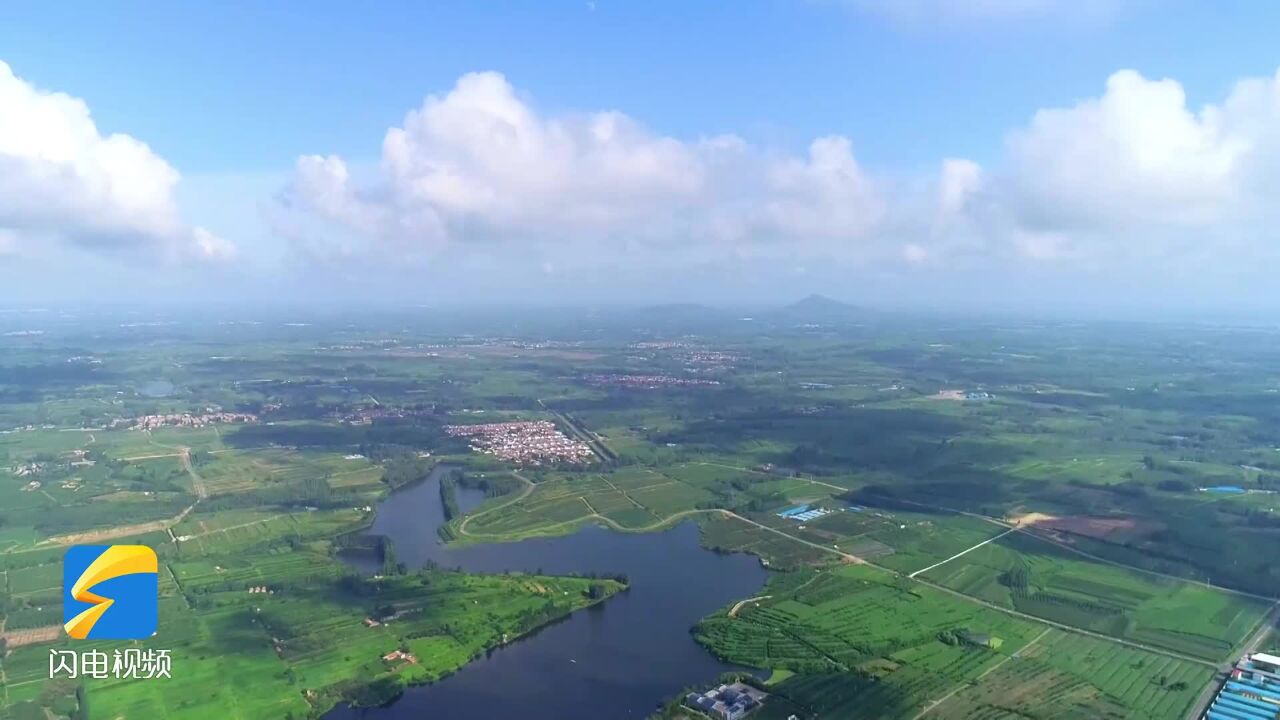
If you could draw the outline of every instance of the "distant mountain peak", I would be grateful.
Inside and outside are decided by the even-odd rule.
[[[842,322],[861,317],[864,311],[857,306],[820,294],[813,293],[795,302],[779,308],[774,311],[777,316],[787,318],[792,321],[809,322]]]
[[[829,309],[852,310],[855,306],[829,297],[821,294],[814,293],[809,295],[798,301],[788,306],[789,309]]]

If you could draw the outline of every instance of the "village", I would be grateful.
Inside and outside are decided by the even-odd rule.
[[[712,380],[692,378],[681,378],[665,375],[611,374],[589,374],[582,379],[587,383],[593,385],[605,385],[635,388],[655,389],[661,387],[718,386],[720,382],[716,380]]]
[[[491,455],[500,460],[520,465],[535,466],[558,463],[584,463],[590,460],[593,454],[589,446],[584,442],[570,438],[560,431],[552,421],[530,421],[446,426],[445,430],[451,436],[469,438],[472,451]]]
[[[184,413],[158,414],[143,415],[132,419],[125,418],[117,419],[111,423],[111,428],[122,427],[143,431],[166,427],[178,427],[197,428],[220,423],[258,423],[258,416],[250,413],[241,413],[217,411],[211,411],[202,414]]]

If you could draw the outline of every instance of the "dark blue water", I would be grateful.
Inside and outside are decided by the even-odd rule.
[[[626,573],[632,582],[629,590],[463,667],[458,673],[434,684],[410,689],[402,698],[387,707],[367,709],[339,708],[325,715],[325,720],[417,720],[421,718],[562,720],[566,718],[645,718],[663,701],[687,686],[707,683],[726,670],[743,669],[719,661],[694,642],[688,630],[704,615],[733,601],[755,595],[766,581],[766,573],[754,556],[717,554],[700,547],[697,527],[689,522],[663,533],[625,534],[591,526],[571,536],[451,549],[439,543],[436,528],[443,522],[438,471],[421,483],[393,494],[381,503],[371,532],[392,537],[398,559],[416,568],[429,560],[475,572]],[[458,501],[464,512],[484,500],[482,494],[459,488]]]

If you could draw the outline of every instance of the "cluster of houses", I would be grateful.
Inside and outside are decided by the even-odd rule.
[[[255,414],[216,411],[199,414],[187,413],[179,413],[144,415],[131,419],[118,419],[112,422],[112,427],[127,426],[135,430],[149,430],[165,427],[184,427],[197,428],[219,423],[255,423],[259,420]]]
[[[68,468],[89,467],[95,465],[96,461],[87,458],[87,450],[77,449],[63,454],[64,462],[31,461],[17,464],[11,467],[10,471],[17,477],[38,477],[53,468]],[[39,482],[33,481],[34,486],[27,489],[34,489],[39,487]]]
[[[356,409],[340,416],[340,420],[346,423],[354,425],[368,425],[378,420],[397,419],[426,416],[434,413],[434,406],[423,408],[410,408],[375,406]]]
[[[388,664],[392,664],[400,662],[404,662],[410,664],[417,664],[418,660],[413,654],[398,649],[382,656],[382,660]]]
[[[446,426],[446,432],[451,436],[468,438],[473,451],[492,455],[500,460],[522,465],[540,465],[558,463],[583,463],[589,461],[593,454],[589,446],[584,442],[570,438],[563,433],[550,421],[523,421],[513,422]]]
[[[41,462],[31,462],[15,465],[12,471],[14,475],[21,477],[32,476],[41,474],[45,469],[45,463]]]
[[[730,367],[740,359],[736,354],[717,351],[704,351],[691,352],[683,358],[685,362],[697,365],[707,365],[719,368]]]
[[[697,710],[719,720],[739,720],[763,704],[767,694],[743,683],[732,683],[701,693],[689,693],[685,698],[685,704],[692,709]]]
[[[720,385],[720,381],[697,378],[683,378],[665,375],[615,374],[589,374],[582,379],[587,383],[593,385],[604,385],[634,388],[654,389],[662,387],[713,386]]]

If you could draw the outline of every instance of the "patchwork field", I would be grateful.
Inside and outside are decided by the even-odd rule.
[[[1228,659],[1233,649],[1258,627],[1270,604],[1195,583],[1085,560],[1070,551],[1022,533],[1013,533],[924,574],[926,579],[996,604],[1061,623],[1217,661]]]
[[[949,720],[976,720],[980,718],[1018,717],[1051,720],[1118,717],[1159,719],[1180,717],[1214,674],[1209,668],[1058,630],[1050,630],[1042,639],[974,684],[960,688],[956,694],[930,711],[928,717]]]
[[[313,547],[262,549],[249,556],[233,554],[183,560],[171,551],[161,573],[160,634],[173,652],[173,680],[157,682],[94,682],[87,699],[98,716],[128,720],[158,718],[227,718],[308,717],[346,697],[376,703],[391,697],[402,685],[433,680],[460,667],[478,653],[615,592],[622,587],[614,581],[534,576],[478,576],[437,570],[370,581],[351,574],[330,559],[325,542]],[[5,706],[15,713],[35,712],[33,702],[46,692],[48,645],[15,648],[3,659]],[[413,654],[414,661],[385,662],[381,657],[399,648]],[[127,644],[103,641],[94,646],[108,653]],[[587,596],[592,584],[601,588],[595,599]],[[22,574],[48,573],[49,564]],[[371,628],[365,618],[377,618],[381,623]],[[257,586],[270,592],[250,593]]]
[[[765,590],[766,598],[706,617],[696,630],[697,640],[725,659],[752,666],[786,671],[772,689],[815,717],[866,718],[915,718],[927,709],[930,717],[967,718],[1177,717],[1195,698],[1214,672],[1206,666],[1020,620],[866,566],[845,566],[832,569],[796,572],[776,577]]]

